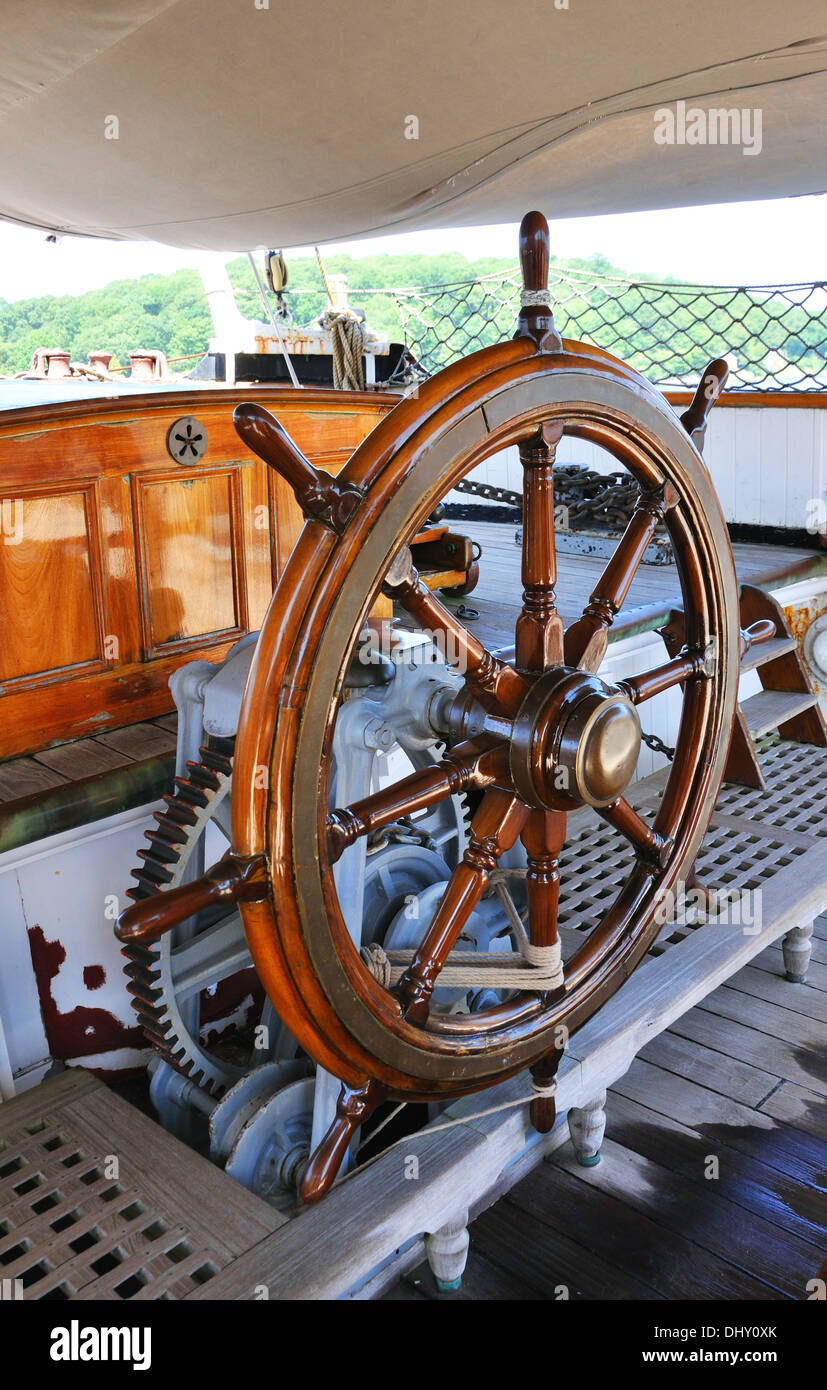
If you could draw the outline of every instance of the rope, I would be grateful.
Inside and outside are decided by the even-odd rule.
[[[552,946],[542,947],[528,945],[533,959],[522,952],[481,953],[461,951],[441,969],[438,984],[447,988],[476,989],[489,988],[513,990],[530,990],[544,992],[559,988],[564,982],[559,941]],[[416,953],[411,950],[385,951],[374,942],[369,958],[365,949],[361,956],[370,973],[386,988],[398,982]]]
[[[334,301],[318,245],[317,245],[314,249],[317,261],[323,282],[328,301],[331,306],[334,306]]]
[[[484,953],[460,951],[442,967],[439,977],[440,986],[450,988],[473,989],[488,988],[545,992],[557,989],[565,985],[560,941],[542,947],[530,941],[505,882],[508,871],[501,871],[490,877],[519,947],[517,952]],[[414,956],[413,950],[394,950],[387,952],[376,942],[361,948],[360,955],[370,974],[385,988],[389,988],[401,978]]]
[[[278,339],[281,351],[294,388],[300,388],[300,382],[283,338],[280,326],[268,298],[252,253],[248,251],[247,258],[254,275],[262,304],[270,320],[271,324]]]
[[[393,1142],[358,1168],[353,1168],[335,1183],[335,1187],[362,1172],[401,1144],[410,1144],[421,1136],[427,1136],[463,1125],[469,1125],[476,1121],[505,1111],[530,1105],[534,1099],[554,1098],[557,1090],[557,1081],[541,1083],[531,1077],[530,1094],[510,1101],[504,1102],[456,1119],[435,1124],[429,1124],[415,1134],[408,1134]],[[406,1106],[409,1102],[402,1102],[358,1145],[357,1152],[376,1137]]]
[[[323,316],[321,325],[331,333],[333,353],[333,376],[335,389],[364,390],[365,382],[363,357],[365,342],[365,330],[362,323],[351,310],[329,308]]]

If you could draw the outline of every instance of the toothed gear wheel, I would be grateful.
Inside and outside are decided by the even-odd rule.
[[[239,915],[233,911],[199,931],[189,924],[150,947],[134,945],[123,948],[132,1003],[150,1044],[172,1067],[217,1097],[250,1070],[206,1049],[199,1038],[198,1002],[201,990],[252,964]],[[157,827],[144,833],[150,846],[137,852],[143,864],[131,873],[138,885],[126,891],[135,901],[176,887],[187,880],[187,870],[212,820],[221,824],[222,811],[228,809],[232,769],[232,740],[216,740],[214,746],[200,748],[200,762],[187,763],[188,777],[175,777],[175,792],[165,796],[166,810],[155,813]]]
[[[150,947],[134,945],[122,948],[126,961],[127,989],[148,1042],[166,1063],[213,1095],[219,1098],[255,1066],[272,1059],[293,1060],[299,1053],[298,1045],[265,996],[260,1022],[267,1027],[268,1051],[238,1060],[207,1048],[202,1040],[199,1002],[203,990],[253,965],[237,908],[220,916],[188,922]],[[188,777],[176,776],[174,792],[165,796],[166,810],[154,813],[158,826],[144,833],[149,847],[138,851],[141,866],[131,872],[137,886],[126,891],[135,901],[174,888],[203,872],[205,836],[213,822],[229,841],[229,815],[234,739],[215,739],[199,750],[200,761],[187,763]],[[352,864],[359,876],[363,943],[380,938],[390,916],[403,905],[404,893],[415,894],[448,875],[458,861],[465,844],[468,814],[464,793],[445,800],[414,820],[389,827],[368,850],[366,862]],[[404,751],[414,767],[430,762],[445,747],[406,727],[409,712],[390,711],[398,741],[393,747]],[[431,666],[412,663],[403,672],[412,688],[431,687],[438,675]],[[374,763],[370,754],[370,771],[361,763],[359,775],[369,779],[355,794],[368,794]],[[381,715],[382,705],[371,703],[371,708]],[[427,705],[426,693],[417,703]]]

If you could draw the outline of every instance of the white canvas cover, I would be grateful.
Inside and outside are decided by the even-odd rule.
[[[270,244],[287,246],[388,232],[513,220],[534,205],[557,217],[819,192],[827,188],[827,10],[821,0],[571,0],[334,0],[4,0],[0,8],[0,216],[40,228],[224,250]],[[732,112],[742,113],[750,143],[709,143],[713,132],[733,136]],[[668,108],[677,115],[673,143],[658,143],[656,113]],[[706,143],[689,142],[704,129],[694,110],[730,113],[706,123]]]

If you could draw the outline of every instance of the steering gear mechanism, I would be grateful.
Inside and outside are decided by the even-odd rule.
[[[237,905],[258,976],[283,1024],[320,1066],[344,1082],[335,1114],[302,1169],[300,1195],[309,1203],[327,1192],[359,1126],[385,1100],[441,1101],[482,1089],[530,1067],[538,1091],[530,1112],[538,1130],[551,1127],[559,1024],[572,1033],[625,982],[658,934],[657,906],[694,863],[723,774],[738,679],[738,595],[728,535],[712,482],[691,437],[710,402],[680,419],[642,376],[603,350],[558,337],[548,299],[548,228],[540,213],[529,213],[521,225],[522,305],[514,340],[480,350],[438,374],[384,418],[336,478],[314,468],[265,409],[245,403],[234,412],[239,435],[292,486],[307,521],[276,590],[253,656],[240,716],[233,777],[231,855],[219,871],[168,893],[160,916],[140,902],[120,919],[121,937],[143,942],[217,902]],[[516,444],[523,469],[522,599],[511,658],[493,652],[418,578],[408,544],[440,501],[485,458]],[[432,718],[445,749],[391,768],[381,785],[356,792],[334,754],[339,723],[350,718],[346,679],[367,616],[381,590],[410,624],[437,642],[454,674],[442,690],[421,688],[416,722]],[[638,484],[639,498],[617,547],[578,617],[566,630],[557,608],[553,468],[562,435],[588,440],[609,452]],[[354,923],[345,864],[364,865],[379,836],[463,794],[474,807],[467,840],[439,894],[424,884],[418,928],[394,922],[385,961],[368,952]],[[660,523],[669,535],[684,597],[685,647],[660,667],[612,686],[598,675],[614,620],[625,601],[638,566]],[[634,851],[628,876],[564,960],[558,931],[559,865],[569,814],[586,805],[626,839]],[[676,752],[661,801],[650,820],[626,799],[640,741],[639,705],[673,686],[683,698]],[[514,853],[524,863],[522,911],[502,902],[509,961],[483,922],[489,888]],[[475,961],[488,981],[482,1007],[470,1007],[465,980]],[[448,987],[466,992],[461,1007],[452,1008]]]

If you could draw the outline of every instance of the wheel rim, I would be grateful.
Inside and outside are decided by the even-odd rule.
[[[365,499],[340,540],[310,522],[289,564],[265,624],[263,649],[254,662],[238,739],[248,766],[270,766],[270,792],[234,805],[234,845],[240,853],[268,852],[276,912],[269,904],[245,904],[242,909],[253,958],[273,1002],[310,1052],[353,1085],[370,1075],[395,1094],[430,1096],[475,1089],[515,1072],[548,1052],[550,1032],[562,1022],[575,1029],[615,990],[654,940],[656,906],[696,854],[721,780],[737,679],[737,592],[725,524],[704,464],[661,397],[631,370],[578,344],[565,354],[538,354],[523,342],[486,350],[430,382],[416,406],[399,407],[356,453],[347,468],[347,480],[365,489]],[[613,905],[566,967],[566,992],[514,1001],[481,1021],[432,1018],[424,1028],[401,1018],[396,1000],[370,977],[346,936],[329,869],[324,769],[345,662],[387,564],[441,495],[486,456],[555,422],[610,449],[648,490],[672,484],[679,502],[666,516],[682,583],[689,646],[696,651],[717,640],[718,666],[714,676],[686,685],[676,761],[654,827],[675,842],[666,868],[638,861]]]

